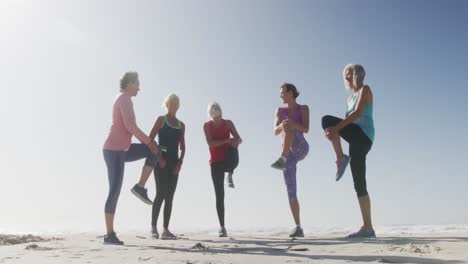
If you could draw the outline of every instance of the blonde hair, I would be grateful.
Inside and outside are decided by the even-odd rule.
[[[346,65],[343,71],[343,75],[345,87],[348,91],[352,89],[351,85],[347,79],[346,78],[346,74],[350,71],[352,72],[353,76],[353,85],[359,88],[363,86],[365,75],[366,74],[363,66],[358,64],[350,64]]]
[[[180,105],[180,101],[179,97],[175,94],[171,93],[173,94],[170,94],[165,98],[162,106],[168,111],[169,106],[171,103],[175,103],[178,109]]]
[[[218,102],[213,102],[209,104],[207,110],[208,116],[212,119],[213,119],[218,116],[222,114],[222,110]]]

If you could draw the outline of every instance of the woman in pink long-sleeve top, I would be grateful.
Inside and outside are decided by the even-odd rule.
[[[118,239],[114,230],[113,225],[116,208],[123,181],[125,162],[128,162],[146,158],[145,165],[142,171],[142,176],[148,177],[151,173],[156,163],[157,159],[158,148],[154,140],[152,140],[143,132],[137,127],[131,97],[136,96],[140,90],[139,87],[138,73],[134,72],[125,73],[120,82],[121,93],[117,97],[113,105],[112,124],[108,137],[104,144],[103,151],[105,161],[107,166],[109,183],[109,192],[105,206],[105,216],[107,233],[103,240],[105,244],[123,245],[123,242]],[[145,188],[134,188],[131,190],[138,196],[147,197]],[[131,144],[131,139],[133,135],[143,144]],[[140,192],[135,193],[135,189]]]

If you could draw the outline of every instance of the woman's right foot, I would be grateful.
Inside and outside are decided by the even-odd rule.
[[[350,161],[350,157],[348,155],[344,155],[342,159],[338,161],[336,161],[337,169],[336,177],[336,181],[339,181],[342,177],[343,176],[346,169]]]
[[[159,234],[157,228],[158,227],[152,226],[151,233],[153,238],[155,239],[159,239]]]
[[[286,169],[286,162],[284,158],[282,157],[281,157],[271,165],[272,168],[277,169],[283,171]]]
[[[152,201],[148,198],[147,191],[147,189],[142,187],[137,184],[135,184],[135,185],[131,190],[132,193],[138,198],[142,201],[147,204],[152,205]]]
[[[123,244],[125,243],[118,239],[115,232],[113,232],[104,236],[104,244],[109,245],[125,245]]]
[[[374,230],[372,229],[366,229],[365,227],[361,227],[361,229],[359,231],[348,236],[347,238],[376,238],[376,235]]]
[[[304,233],[302,228],[298,226],[296,226],[291,232],[289,236],[289,237],[293,238],[298,237],[304,237]]]
[[[221,237],[226,237],[228,236],[227,231],[225,227],[222,227],[218,232],[218,236]]]
[[[168,230],[164,230],[161,236],[162,241],[163,240],[172,240],[178,238]]]

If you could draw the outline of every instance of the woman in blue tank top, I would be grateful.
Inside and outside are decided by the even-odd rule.
[[[346,66],[343,72],[345,84],[345,87],[352,93],[348,98],[348,105],[345,120],[336,117],[327,115],[322,118],[322,126],[325,131],[325,136],[332,142],[336,155],[336,162],[337,168],[336,181],[340,180],[344,173],[349,162],[350,164],[354,185],[358,198],[364,223],[361,229],[357,232],[350,235],[349,238],[362,237],[375,237],[375,232],[372,225],[371,216],[371,209],[370,198],[367,190],[366,177],[366,157],[372,146],[375,134],[373,116],[373,95],[369,86],[364,84],[365,70],[361,65],[355,64],[351,64]],[[344,154],[341,145],[341,141],[340,136],[349,143],[349,156]]]

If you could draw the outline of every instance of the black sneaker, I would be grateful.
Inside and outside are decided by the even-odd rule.
[[[302,228],[297,226],[291,231],[291,232],[289,236],[289,237],[293,238],[298,237],[304,237],[304,233]]]
[[[125,243],[118,239],[115,232],[110,233],[112,234],[108,234],[104,236],[104,244],[109,245],[125,245],[123,244]]]
[[[225,227],[222,227],[218,232],[218,236],[221,237],[226,237],[228,236],[227,231]]]
[[[148,198],[147,191],[147,189],[139,186],[137,183],[131,190],[132,193],[138,198],[142,201],[147,204],[152,205],[152,201]]]
[[[286,163],[281,156],[280,158],[271,165],[272,168],[277,169],[283,171],[286,169]]]

